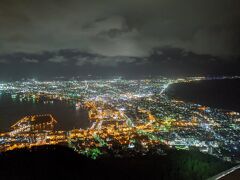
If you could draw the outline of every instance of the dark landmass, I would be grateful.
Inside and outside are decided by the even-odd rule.
[[[167,94],[171,97],[185,101],[196,103],[203,105],[205,105],[211,107],[235,111],[240,112],[240,98],[239,94],[240,90],[240,80],[238,79],[228,79],[224,80],[207,80],[196,82],[186,83],[182,83],[174,84],[169,87],[167,91]]]
[[[123,158],[109,157],[102,157],[96,160],[93,160],[78,154],[69,148],[60,146],[44,146],[40,147],[34,147],[31,149],[24,149],[11,151],[0,154],[0,179],[52,179],[53,177],[67,179],[169,179],[195,179],[195,180],[208,178],[234,166],[234,164],[228,163],[209,155],[194,151],[184,151],[168,150],[166,155],[152,155],[150,152],[149,155],[143,156]]]

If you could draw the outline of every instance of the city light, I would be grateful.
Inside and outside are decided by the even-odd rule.
[[[200,151],[226,160],[235,161],[239,159],[233,155],[240,148],[239,137],[240,123],[239,125],[240,114],[237,112],[221,110],[177,100],[169,97],[165,93],[166,89],[172,84],[180,82],[187,82],[204,80],[204,77],[195,77],[176,79],[169,79],[160,77],[154,79],[132,80],[119,79],[115,80],[67,81],[33,81],[5,83],[0,84],[1,94],[10,94],[12,99],[21,99],[21,101],[33,101],[35,104],[41,101],[45,104],[53,104],[57,101],[74,103],[76,110],[83,109],[87,110],[90,123],[89,127],[85,129],[74,129],[67,131],[56,129],[57,119],[55,120],[54,115],[48,114],[27,116],[22,118],[12,125],[9,132],[0,133],[0,151],[6,151],[21,148],[36,146],[58,144],[69,146],[79,153],[95,159],[99,156],[106,154],[112,150],[116,156],[125,151],[131,151],[130,156],[140,152],[143,154],[152,149],[161,149],[160,145],[171,148],[188,150],[196,147]]]

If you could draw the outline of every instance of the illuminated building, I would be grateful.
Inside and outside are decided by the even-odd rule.
[[[44,114],[46,115],[39,115],[27,116],[21,119],[13,125],[11,127],[12,131],[9,132],[10,136],[14,136],[21,133],[35,132],[52,131],[54,127],[54,126],[57,122],[53,117],[53,116],[49,114]]]

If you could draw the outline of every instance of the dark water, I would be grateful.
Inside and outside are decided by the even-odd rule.
[[[0,97],[0,132],[8,131],[11,125],[21,118],[27,115],[42,114],[52,114],[53,116],[58,122],[55,129],[62,130],[69,130],[73,128],[85,128],[89,126],[87,111],[82,109],[76,109],[74,102],[68,102],[55,101],[52,103],[45,103],[45,105],[43,101],[36,102],[32,99],[20,101],[19,97],[13,99],[10,94],[2,94]]]
[[[172,97],[182,100],[186,101],[200,104],[212,107],[235,111],[240,112],[240,80],[238,79],[232,79],[228,80],[213,80],[203,81],[188,83],[184,83],[174,84],[169,87],[167,91],[167,94]]]

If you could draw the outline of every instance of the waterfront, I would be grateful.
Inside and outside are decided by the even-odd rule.
[[[74,80],[64,81],[38,81],[34,80],[24,81],[19,81],[0,84],[0,89],[3,94],[9,94],[12,104],[16,103],[24,107],[20,112],[25,112],[24,118],[18,119],[12,129],[1,134],[2,151],[12,150],[18,148],[30,148],[33,146],[64,144],[72,148],[77,152],[93,159],[110,154],[120,157],[143,155],[152,150],[157,154],[165,154],[164,147],[188,150],[198,149],[200,151],[228,161],[239,162],[239,129],[240,116],[239,112],[229,111],[203,106],[201,104],[191,103],[170,98],[166,95],[169,85],[181,83],[197,82],[210,79],[207,77],[193,77],[172,79],[160,77],[155,79],[129,80],[122,79],[78,81]],[[75,123],[63,125],[69,123],[67,119],[74,113],[65,110],[69,108],[76,111],[76,102],[79,107],[85,108],[91,124],[80,130]],[[35,106],[40,103],[43,107],[39,108],[47,111],[35,111],[27,112],[32,109],[24,106],[25,103]],[[58,117],[51,108],[53,106],[61,113]],[[220,77],[217,79],[239,79],[239,77]],[[18,107],[8,108],[10,114]],[[213,83],[217,78],[210,78]],[[78,118],[76,124],[81,123]],[[63,105],[63,109],[59,108]]]
[[[227,79],[223,80],[210,80],[198,81],[186,83],[180,83],[172,84],[167,90],[167,94],[171,97],[173,97],[177,99],[194,103],[196,103],[207,106],[240,112],[240,98],[239,94],[240,90],[240,80],[238,79]]]
[[[64,101],[45,101],[43,100],[37,101],[32,98],[22,99],[18,96],[14,98],[9,94],[1,94],[0,97],[0,132],[9,131],[9,127],[18,120],[23,117],[27,115],[42,114],[52,114],[57,121],[56,129],[67,130],[78,128],[86,128],[89,126],[89,122],[86,110],[82,109],[77,109],[75,106],[75,102],[71,101],[68,102]]]

